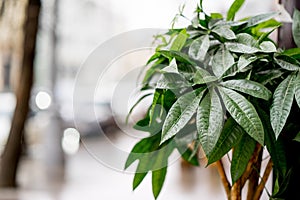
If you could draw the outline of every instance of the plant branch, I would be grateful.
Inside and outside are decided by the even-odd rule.
[[[262,158],[263,151],[260,151],[259,156],[256,162],[257,163],[253,163],[253,168],[252,172],[249,177],[247,196],[247,200],[253,200],[254,195],[259,183],[260,174]]]
[[[241,178],[239,178],[233,185],[231,191],[231,198],[229,199],[234,200],[241,200],[241,188],[242,190],[241,182]]]
[[[265,188],[265,185],[271,172],[273,167],[273,163],[271,159],[269,159],[268,163],[265,170],[262,178],[257,188],[253,198],[255,200],[259,200],[260,197],[262,193],[264,188]]]
[[[253,170],[253,164],[258,162],[259,157],[260,153],[263,149],[261,145],[258,142],[253,153],[253,155],[249,162],[243,175],[241,178],[241,188],[243,188],[246,182],[251,174]]]
[[[216,165],[220,176],[221,178],[222,183],[226,192],[227,198],[230,199],[231,195],[231,186],[228,180],[225,172],[223,163],[221,159],[217,161],[216,160]]]

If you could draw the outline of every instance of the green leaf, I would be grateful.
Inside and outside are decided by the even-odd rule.
[[[139,186],[146,176],[151,169],[153,165],[152,158],[153,160],[152,154],[145,155],[140,157],[140,161],[136,170],[133,182],[133,190],[134,190]]]
[[[235,40],[239,43],[249,46],[253,47],[257,47],[257,41],[252,35],[245,33],[239,33],[241,34],[237,34],[237,39]]]
[[[245,97],[234,91],[223,87],[219,87],[219,90],[223,100],[225,106],[227,110],[230,114],[241,127],[253,138],[261,144],[263,145],[264,143],[264,131],[262,123],[254,107]]]
[[[256,53],[260,51],[261,50],[255,47],[252,47],[241,43],[231,42],[227,42],[225,43],[226,49],[227,49],[232,52],[246,54],[252,54]]]
[[[285,73],[281,70],[271,69],[273,70],[268,70],[265,72],[261,74],[257,74],[258,76],[258,82],[259,82],[264,85],[269,84],[273,85],[272,84],[272,82],[278,78],[279,78]]]
[[[262,29],[279,28],[277,27],[281,26],[281,23],[275,20],[275,19],[271,19],[266,21],[262,23],[261,23],[255,27],[253,28],[252,28],[251,32],[255,34],[258,34],[261,30]]]
[[[176,143],[176,147],[182,158],[189,163],[196,166],[199,166],[198,158],[195,152],[195,154],[194,155],[195,146],[195,144],[193,148],[191,148],[191,144],[196,140],[196,132],[197,132],[195,124],[187,124],[184,128],[179,131],[174,139]]]
[[[237,64],[232,65],[225,73],[224,73],[222,77],[223,79],[229,77],[235,76],[238,72],[240,72],[237,66]]]
[[[226,71],[234,64],[234,58],[232,54],[226,49],[224,48],[220,48],[213,57],[212,62],[212,69],[214,73],[217,77],[221,77],[225,72]]]
[[[260,43],[264,41],[269,40],[269,37],[271,33],[272,33],[280,27],[279,25],[278,27],[276,27],[272,29],[269,31],[258,34],[259,36],[258,43]]]
[[[300,73],[299,71],[296,79],[295,82],[295,98],[299,108],[300,108]]]
[[[157,107],[157,103],[159,99],[162,95],[162,94],[161,90],[159,90],[157,89],[154,94],[151,107],[149,112],[149,116],[150,120],[149,124],[151,124],[153,120],[153,116],[155,116],[155,110]]]
[[[272,13],[267,13],[258,15],[250,18],[249,17],[248,22],[245,28],[247,28],[255,26],[259,24],[267,21],[271,19],[277,15],[279,13],[275,12],[270,12]]]
[[[275,133],[274,133],[270,122],[270,118],[269,113],[265,112],[261,106],[259,101],[258,101],[254,104],[255,106],[257,111],[264,125],[265,137],[265,143],[272,160],[274,164],[274,170],[277,170],[282,176],[286,173],[287,169],[287,164],[285,154],[284,145],[282,139],[279,137],[277,140],[275,137]]]
[[[231,166],[231,173],[232,183],[235,183],[241,176],[244,172],[251,157],[254,151],[256,145],[256,141],[252,139],[249,135],[245,134],[243,136],[237,145],[238,146],[235,146],[232,157]]]
[[[199,163],[197,155],[193,155],[193,150],[192,150],[188,148],[187,148],[185,152],[183,153],[181,153],[181,157],[190,164],[195,166],[199,166]]]
[[[281,138],[276,139],[273,132],[272,133],[268,132],[266,136],[266,145],[269,152],[271,156],[271,158],[274,164],[274,168],[279,171],[281,175],[285,175],[287,170],[287,168],[286,153],[284,148],[284,144]],[[270,135],[271,134],[273,135]]]
[[[266,88],[266,87],[259,83],[252,81],[244,79],[239,79],[241,80],[229,80],[225,82],[221,83],[221,85],[231,89],[239,91],[261,99],[268,100],[272,97],[272,92]]]
[[[221,26],[217,26],[211,30],[213,31],[211,32],[215,33],[221,37],[225,38],[226,39],[231,40],[236,39],[235,33],[231,30],[229,25],[225,25]]]
[[[177,51],[159,50],[161,51],[157,51],[161,53],[161,55],[162,55],[170,60],[172,60],[174,57],[176,60],[176,61],[188,64],[194,66],[198,65],[190,59],[189,56],[181,52]]]
[[[145,172],[143,173],[135,173],[133,183],[133,190],[135,190],[140,184],[144,179],[148,173],[149,172]]]
[[[300,142],[300,131],[293,140],[299,142]]]
[[[165,168],[162,168],[158,170],[153,171],[152,174],[152,188],[153,194],[156,200],[159,195],[161,191],[162,187],[164,183],[167,172],[167,167],[163,167]]]
[[[275,58],[274,59],[277,64],[284,69],[291,71],[295,71],[300,70],[300,62],[299,62],[295,59],[291,57],[283,55],[279,56]]]
[[[240,56],[238,62],[238,64],[237,65],[239,70],[242,70],[252,63],[258,59],[258,57],[256,56],[244,54]]]
[[[211,18],[214,19],[223,19],[223,15],[220,13],[211,13]]]
[[[203,12],[203,0],[200,0],[200,2],[198,7],[199,11],[198,9],[199,12]]]
[[[163,98],[162,100],[164,109],[168,112],[173,105],[174,103],[177,99],[176,95],[174,94],[172,90],[164,90],[163,93]]]
[[[218,78],[214,76],[212,76],[209,72],[204,69],[200,68],[197,68],[197,70],[193,78],[193,81],[195,85],[198,84],[204,84],[218,80]]]
[[[173,58],[168,66],[164,67],[161,71],[163,73],[179,73],[178,71],[177,62],[176,64],[176,60],[177,59]]]
[[[220,19],[216,19],[209,17],[211,18],[208,23],[208,27],[209,31],[207,31],[207,33],[211,33],[211,31],[214,27],[218,26],[221,21],[224,21]]]
[[[144,154],[155,150],[159,145],[159,137],[156,135],[140,140],[138,143],[137,142],[131,151],[126,161],[125,165],[125,169],[126,169],[135,161],[142,158],[145,158],[146,155]],[[138,171],[137,169],[138,173],[143,173],[146,171]]]
[[[180,97],[178,99],[173,105],[171,108],[168,113],[162,129],[162,134],[161,143],[162,143],[169,139],[173,136],[177,134],[188,122],[196,111],[197,108],[204,92],[205,90],[205,86],[194,91],[187,93]]]
[[[174,144],[173,142],[162,146],[158,151],[156,151],[153,157],[155,160],[154,162],[153,160],[152,177],[152,189],[154,197],[157,198],[161,190],[164,183],[167,171],[168,162],[168,158],[171,154],[174,149]]]
[[[186,88],[191,86],[191,84],[186,81],[180,74],[174,73],[163,73],[159,79],[156,84],[156,88],[163,89],[173,89]]]
[[[212,28],[216,26],[228,25],[232,27],[233,28],[237,28],[242,26],[248,23],[245,21],[228,21],[220,20],[218,21],[211,26],[210,28]]]
[[[264,53],[272,53],[277,52],[277,49],[273,42],[269,41],[265,41],[261,43],[259,47],[260,47],[261,51]]]
[[[143,84],[144,84],[148,83],[156,72],[158,72],[158,71],[166,66],[166,65],[161,63],[165,62],[166,58],[162,57],[163,58],[160,58],[147,70],[143,80]]]
[[[196,66],[193,66],[181,63],[178,63],[178,73],[184,77],[185,79],[189,81],[192,80],[193,77],[196,71]]]
[[[291,177],[291,175],[293,170],[291,167],[286,174],[285,173],[284,177],[276,177],[274,187],[274,191],[272,196],[272,200],[284,200],[284,198],[279,198],[281,197],[285,197],[288,191],[288,187],[290,183]]]
[[[300,30],[299,32],[300,28],[300,14],[299,10],[295,9],[294,11],[293,18],[293,22],[292,27],[293,37],[295,42],[298,47],[300,47]]]
[[[230,7],[227,14],[227,21],[233,21],[235,17],[235,15],[241,7],[244,4],[245,0],[235,0],[231,6]]]
[[[270,114],[271,124],[277,138],[281,132],[285,124],[291,109],[295,92],[295,75],[289,75],[286,79],[282,81],[276,89],[274,93],[272,107],[271,105]]]
[[[209,37],[208,35],[204,35],[194,40],[191,45],[189,49],[188,55],[192,58],[196,60],[203,61],[206,55],[209,48],[210,42]]]
[[[207,156],[208,158],[208,165],[218,160],[219,160],[235,146],[240,140],[244,134],[246,134],[244,130],[236,123],[234,119],[230,117],[231,118],[227,119],[225,123],[221,134],[214,148],[211,153]]]
[[[175,51],[180,51],[183,47],[185,44],[185,43],[189,36],[186,31],[186,29],[183,29],[174,40],[170,48],[170,50]]]
[[[163,122],[166,116],[166,112],[168,111],[175,101],[176,96],[175,95],[172,91],[168,90],[161,90],[157,89],[154,94],[153,101],[151,106],[148,110],[146,117],[137,122],[134,126],[134,129],[146,132],[148,132],[152,135],[154,135],[160,133],[162,128]]]
[[[146,116],[145,118],[138,121],[133,127],[134,129],[142,131],[148,132],[149,120],[150,122],[149,117],[150,116]]]
[[[175,147],[174,142],[167,143],[164,145],[159,146],[160,138],[161,134],[156,134],[156,135],[145,138],[138,142],[133,148],[127,159],[125,165],[125,169],[129,167],[134,161],[139,160],[139,161],[134,178],[133,183],[133,189],[137,188],[143,180],[149,171],[152,171],[152,175],[153,191],[154,196],[157,197],[159,194],[165,179],[166,172],[168,164],[168,159]]]
[[[189,29],[191,30],[187,30],[187,33],[191,36],[188,38],[193,39],[198,38],[204,35],[207,35],[208,32],[205,30],[201,30]]]
[[[156,52],[148,59],[147,64],[147,65],[154,61],[155,60],[159,59],[160,57],[161,59],[161,54],[157,52]]]
[[[203,149],[206,155],[209,155],[212,150],[215,146],[218,140],[221,133],[223,127],[224,115],[223,109],[218,95],[214,88],[204,97],[204,98],[201,102],[199,108],[198,106],[196,121],[198,136],[199,139]]]
[[[136,102],[131,108],[128,113],[126,117],[126,123],[128,123],[128,120],[135,107],[144,99],[149,96],[153,94],[151,93],[147,93],[149,94],[146,94],[140,97]]]
[[[300,48],[290,48],[292,49],[287,49],[282,52],[282,55],[284,55],[292,57],[292,58],[297,59],[299,60],[300,58]]]

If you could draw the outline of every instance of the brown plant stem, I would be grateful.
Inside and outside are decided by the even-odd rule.
[[[241,188],[243,188],[246,182],[249,178],[253,170],[253,164],[256,163],[257,163],[260,154],[263,149],[261,145],[258,142],[253,153],[252,157],[249,162],[244,173],[241,178]]]
[[[231,200],[241,200],[241,189],[242,191],[241,182],[241,178],[237,180],[233,185],[231,191]]]
[[[253,162],[253,167],[252,172],[249,177],[248,182],[249,180],[248,185],[247,196],[247,200],[253,200],[254,195],[256,190],[258,186],[260,174],[262,158],[263,151],[260,151],[257,161],[254,164]]]
[[[226,193],[228,200],[232,199],[231,198],[231,186],[228,180],[225,172],[223,163],[221,159],[217,161],[216,162],[216,166],[219,174],[221,178],[222,183],[226,192]]]
[[[262,178],[258,186],[254,195],[253,200],[259,200],[259,198],[260,198],[264,188],[265,188],[265,185],[271,172],[273,167],[273,163],[271,159],[269,159],[268,163],[265,170]]]

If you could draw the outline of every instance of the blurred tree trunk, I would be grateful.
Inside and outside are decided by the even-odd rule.
[[[284,199],[300,199],[299,187],[300,173],[300,157],[298,152],[300,152],[300,143],[293,141],[293,139],[297,133],[285,132],[283,135],[284,146],[286,150],[287,163],[288,167],[291,171],[290,177],[287,188],[284,194]],[[296,47],[296,46],[293,40],[292,31],[292,23],[284,23],[282,27],[280,27],[278,37],[278,44],[280,48],[287,49],[292,48]],[[293,16],[294,8],[300,9],[300,0],[280,0],[279,2],[284,5],[285,9]],[[299,124],[299,118],[300,112],[293,112],[295,116],[289,116],[289,120],[293,120],[294,124]],[[297,109],[295,106],[291,109]]]
[[[16,93],[17,102],[8,139],[4,151],[2,155],[0,169],[0,187],[16,187],[16,176],[20,157],[22,148],[22,137],[24,129],[24,125],[26,120],[29,108],[29,102],[30,98],[31,88],[33,84],[33,70],[35,51],[37,31],[38,31],[38,26],[39,16],[41,4],[40,0],[28,0],[27,8],[25,12],[26,16],[24,27],[24,32],[23,55],[21,71],[20,77]]]

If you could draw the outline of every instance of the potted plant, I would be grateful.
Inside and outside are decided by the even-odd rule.
[[[247,199],[259,199],[272,169],[274,176],[274,185],[271,197],[282,198],[290,173],[285,157],[286,153],[283,144],[283,138],[288,134],[291,140],[300,135],[300,126],[296,119],[299,114],[300,100],[300,49],[279,49],[276,44],[268,36],[282,24],[273,18],[279,13],[272,12],[234,21],[235,15],[245,0],[235,0],[229,9],[226,18],[218,13],[207,14],[203,9],[201,0],[196,10],[196,16],[188,27],[179,29],[172,28],[166,33],[159,36],[162,42],[158,45],[154,54],[147,63],[148,67],[143,80],[143,91],[150,91],[153,95],[152,103],[143,119],[137,122],[134,127],[138,130],[148,132],[149,136],[139,141],[134,147],[128,157],[125,168],[129,167],[134,161],[139,160],[133,182],[133,190],[139,185],[148,173],[152,171],[152,187],[154,198],[158,197],[166,176],[169,157],[174,150],[178,150],[182,158],[194,166],[199,164],[199,148],[205,153],[208,165],[215,163],[226,192],[228,200],[241,199],[241,191],[248,180],[248,187]],[[294,14],[293,29],[295,43],[300,47],[300,37],[299,33],[300,19],[299,11],[295,10]],[[226,175],[222,159],[227,153],[231,153],[230,174],[230,180]],[[261,169],[262,153],[265,148],[270,156],[266,169]],[[144,95],[139,102],[148,95]]]

